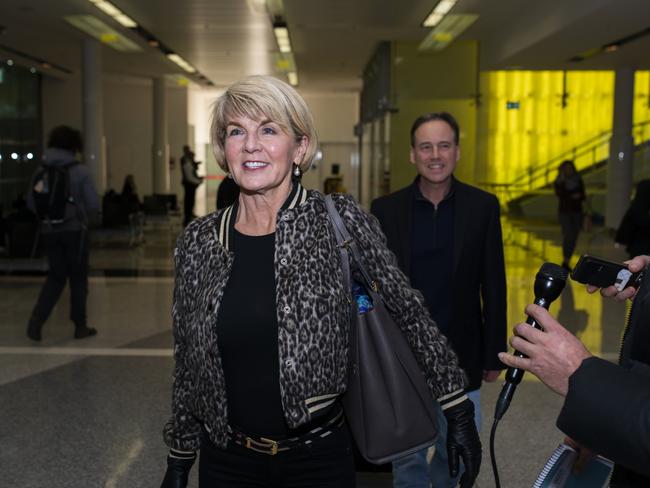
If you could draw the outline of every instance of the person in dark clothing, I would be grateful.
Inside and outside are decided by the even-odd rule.
[[[419,174],[412,184],[396,192],[372,201],[371,211],[378,219],[386,236],[388,247],[396,254],[400,267],[409,278],[413,287],[422,293],[428,310],[442,332],[450,341],[468,378],[467,396],[474,402],[477,427],[481,424],[480,391],[483,382],[495,382],[503,366],[497,358],[497,353],[506,350],[507,325],[506,312],[506,283],[499,203],[495,196],[457,180],[453,174],[460,159],[459,125],[450,113],[428,113],[416,119],[411,128],[410,159]],[[426,449],[393,462],[394,488],[445,488],[457,485],[457,480],[450,476],[443,428],[436,442],[434,455],[429,457]],[[445,418],[439,414],[439,423],[444,426]]]
[[[122,205],[128,216],[130,235],[130,246],[144,241],[144,223],[145,215],[142,209],[142,203],[139,197],[134,177],[132,174],[128,174],[125,178],[120,196],[122,201]]]
[[[565,398],[557,423],[558,428],[570,437],[570,443],[607,457],[616,463],[609,486],[613,488],[645,488],[650,486],[650,326],[650,286],[647,274],[638,290],[630,287],[620,291],[614,286],[602,289],[601,294],[621,301],[634,298],[623,340],[618,365],[592,355],[579,340],[559,323],[542,307],[530,304],[525,311],[544,328],[539,330],[525,323],[515,326],[515,335],[510,341],[513,348],[525,354],[524,359],[505,353],[499,354],[500,359],[507,365],[531,372],[552,390]],[[630,271],[637,272],[649,266],[650,256],[638,256],[626,262]],[[589,285],[586,290],[592,294],[597,288]]]
[[[237,199],[239,195],[240,189],[236,182],[235,182],[231,176],[226,176],[219,185],[216,198],[216,211],[227,207],[233,204]]]
[[[615,242],[626,246],[626,249],[630,257],[641,255],[650,254],[650,179],[646,179],[641,181],[637,184],[635,196],[630,206],[626,212],[616,233]]]
[[[125,178],[122,189],[121,194],[124,203],[128,208],[130,213],[132,213],[141,210],[142,205],[138,193],[137,188],[133,174],[128,174]]]
[[[185,226],[195,218],[194,210],[196,190],[204,180],[197,173],[199,163],[194,160],[195,155],[186,144],[183,148],[183,155],[181,159],[182,182],[184,189],[184,216],[183,225]]]
[[[578,237],[583,221],[582,203],[585,199],[585,191],[583,182],[575,167],[573,161],[569,160],[565,160],[560,165],[558,169],[558,175],[554,183],[554,189],[559,201],[558,212],[558,218],[560,223],[562,236],[563,267],[568,270],[571,270],[570,261],[575,249]]]
[[[338,193],[346,193],[345,189],[343,185],[343,179],[340,173],[340,165],[337,163],[333,163],[331,166],[331,175],[324,180],[323,185],[323,194]]]
[[[94,219],[100,210],[100,203],[89,171],[86,166],[77,163],[77,155],[82,151],[82,140],[80,132],[67,126],[58,126],[50,132],[42,168],[67,167],[67,175],[69,186],[69,196],[65,204],[64,218],[59,222],[41,221],[41,235],[44,241],[49,268],[47,278],[42,288],[28,323],[27,334],[30,339],[40,342],[42,328],[65,287],[66,281],[70,282],[70,317],[75,327],[74,338],[80,339],[95,335],[98,331],[87,326],[86,303],[88,288],[88,266],[89,254],[87,233],[89,220]],[[34,193],[43,191],[40,181],[35,180],[42,169],[38,169],[34,176],[28,192],[27,206],[37,214],[37,206]]]
[[[347,388],[350,315],[338,247],[321,192],[305,190],[296,177],[309,168],[318,144],[311,114],[304,100],[291,86],[271,76],[250,76],[227,88],[214,105],[211,136],[216,162],[240,185],[240,194],[235,204],[189,223],[175,250],[176,272],[173,312],[176,363],[172,399],[172,414],[162,433],[170,451],[162,488],[184,488],[198,449],[200,488],[270,486],[277,488],[354,488],[355,472],[350,435],[342,412],[341,397]],[[421,296],[411,288],[386,247],[378,223],[347,195],[336,195],[332,200],[353,235],[388,307],[411,347],[430,388],[433,402],[437,398],[448,419],[449,451],[469,467],[461,485],[469,488],[476,478],[481,456],[480,440],[473,421],[474,407],[464,392],[465,379],[455,355],[425,309]]]

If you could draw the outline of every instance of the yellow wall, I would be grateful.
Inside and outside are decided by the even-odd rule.
[[[481,181],[491,183],[507,183],[528,172],[529,168],[541,165],[594,137],[611,130],[613,104],[614,72],[595,71],[567,72],[567,106],[562,108],[563,71],[498,71],[481,73],[481,83],[482,104],[479,110],[479,159],[481,166],[479,173]],[[508,109],[507,102],[519,102],[519,109]],[[599,152],[598,157],[606,158],[607,150],[604,146]],[[575,161],[579,168],[588,164],[585,159]]]
[[[639,125],[644,122],[650,121],[650,71],[639,71],[635,73],[635,87],[634,112],[633,120],[635,125],[634,135],[635,145],[650,139],[650,123]]]

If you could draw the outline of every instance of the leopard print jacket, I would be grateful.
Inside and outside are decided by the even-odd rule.
[[[350,308],[343,282],[340,257],[326,209],[323,195],[297,184],[278,215],[276,230],[275,269],[280,368],[280,386],[283,409],[288,427],[294,428],[309,422],[312,416],[332,403],[346,390],[348,329]],[[172,315],[175,341],[175,366],[171,418],[164,428],[164,438],[167,445],[176,450],[199,450],[203,429],[215,445],[225,447],[227,443],[228,407],[216,333],[217,315],[236,250],[229,248],[237,210],[236,205],[193,221],[180,237],[175,251],[176,273]],[[421,294],[410,287],[408,280],[398,267],[395,256],[388,250],[377,220],[365,212],[350,196],[334,195],[334,202],[348,229],[358,243],[365,265],[379,285],[381,295],[389,310],[395,311],[395,320],[403,331],[425,375],[432,394],[445,409],[464,400],[465,375],[458,365],[456,356],[426,310]]]

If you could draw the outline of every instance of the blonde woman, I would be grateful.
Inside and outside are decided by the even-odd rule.
[[[271,77],[254,76],[239,81],[227,89],[214,106],[211,136],[216,160],[242,190],[234,205],[192,222],[179,239],[175,254],[176,272],[173,312],[176,362],[171,417],[163,432],[170,451],[163,487],[184,487],[199,449],[199,487],[298,487],[347,488],[356,486],[351,443],[339,400],[346,389],[349,312],[348,293],[344,286],[339,255],[322,194],[302,188],[299,175],[308,168],[318,146],[311,114],[302,98],[287,84]],[[404,332],[426,376],[433,399],[438,398],[449,417],[450,445],[462,456],[466,469],[465,486],[470,486],[479,470],[481,450],[473,419],[473,406],[462,391],[466,380],[453,353],[424,308],[421,295],[412,290],[387,249],[378,224],[349,197],[337,195],[334,202],[363,251],[363,260],[379,283],[386,302]]]

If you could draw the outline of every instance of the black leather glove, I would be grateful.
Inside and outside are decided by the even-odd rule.
[[[482,453],[481,443],[474,420],[474,406],[471,400],[467,399],[459,404],[445,409],[444,413],[448,424],[447,437],[447,444],[449,468],[451,477],[455,478],[458,474],[461,457],[465,469],[460,481],[460,488],[470,488],[474,484],[480,469]]]
[[[167,458],[167,469],[160,488],[186,488],[187,486],[189,474],[196,458],[196,453],[179,452],[172,449]]]

